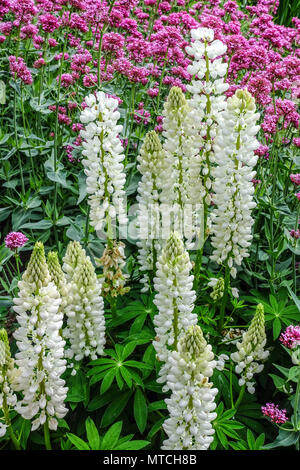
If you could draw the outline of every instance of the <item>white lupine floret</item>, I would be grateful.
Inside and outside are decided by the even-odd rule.
[[[156,256],[160,252],[161,246],[159,239],[161,238],[160,231],[160,218],[159,191],[162,185],[164,178],[162,172],[164,163],[165,153],[162,147],[159,139],[155,131],[150,131],[146,136],[138,157],[138,169],[142,176],[138,186],[138,194],[137,199],[138,203],[137,220],[138,233],[139,239],[137,243],[139,250],[138,259],[143,276],[141,280],[144,286],[141,292],[146,292],[149,288],[149,273],[154,273]]]
[[[68,411],[64,404],[68,390],[65,386],[65,382],[61,377],[66,368],[66,361],[64,357],[64,349],[65,343],[60,334],[63,322],[63,315],[59,310],[61,299],[56,287],[51,280],[46,262],[42,243],[37,241],[26,270],[18,284],[20,294],[14,300],[14,309],[17,314],[18,327],[14,334],[19,352],[16,353],[16,364],[20,370],[15,381],[15,389],[22,392],[23,398],[16,406],[16,410],[26,419],[32,420],[32,430],[36,430],[47,421],[50,429],[55,430],[59,419],[64,417]]]
[[[196,235],[196,225],[202,205],[204,193],[200,171],[201,160],[199,155],[202,140],[196,124],[198,117],[193,109],[188,103],[182,91],[179,87],[172,87],[169,94],[163,110],[163,135],[165,139],[163,144],[163,148],[165,152],[165,165],[160,200],[164,205],[164,218],[169,217],[171,212],[174,214],[174,228],[185,236],[189,240],[193,239]],[[190,205],[190,214],[188,211],[188,205]]]
[[[154,287],[156,292],[154,302],[160,312],[154,318],[156,337],[153,343],[157,356],[160,361],[167,362],[169,351],[177,348],[178,342],[180,338],[188,327],[197,323],[197,315],[193,313],[194,303],[196,296],[192,288],[193,284],[193,277],[190,273],[192,266],[187,251],[185,251],[182,241],[177,233],[172,233],[169,238],[158,259],[156,275],[154,279]]]
[[[118,215],[119,224],[125,224],[127,221],[126,210],[124,199],[125,195],[124,187],[125,183],[125,176],[123,163],[121,163],[125,157],[120,139],[118,137],[122,130],[122,126],[117,124],[121,114],[117,111],[118,104],[117,100],[108,96],[104,92],[98,91],[95,96],[91,94],[85,98],[87,106],[82,112],[80,118],[81,122],[85,125],[85,129],[80,131],[80,134],[83,139],[83,148],[82,155],[85,157],[82,162],[85,168],[87,193],[89,194],[88,201],[90,208],[90,223],[97,230],[103,229],[106,223],[111,219]]]
[[[190,327],[179,342],[177,351],[173,351],[168,355],[169,371],[167,377],[167,388],[171,390],[171,397],[165,400],[170,417],[164,422],[163,427],[168,437],[163,443],[162,450],[207,450],[212,442],[214,431],[211,423],[218,416],[214,411],[216,407],[214,399],[218,392],[207,379],[213,375],[213,370],[216,365],[211,347],[205,340],[200,327],[195,325]]]
[[[89,357],[93,360],[99,356],[104,354],[103,350],[105,343],[105,330],[104,303],[101,295],[102,285],[102,281],[97,278],[94,268],[89,257],[81,258],[79,263],[75,269],[71,283],[69,285],[69,297],[68,304],[66,308],[67,321],[67,325],[63,332],[65,337],[70,340],[70,348],[66,351],[66,356],[79,361],[85,357]]]
[[[215,206],[211,216],[212,222],[212,245],[214,249],[211,259],[219,264],[223,264],[229,266],[232,277],[236,276],[236,265],[241,265],[243,258],[249,256],[248,250],[251,244],[253,219],[250,213],[256,204],[253,199],[254,189],[252,180],[256,173],[253,169],[258,157],[253,152],[259,145],[255,136],[260,128],[256,124],[259,114],[255,113],[255,104],[254,99],[247,90],[237,90],[234,96],[228,98],[227,109],[221,113],[221,117],[219,121],[219,131],[214,143],[215,155],[217,166],[213,168],[214,183],[213,185]],[[234,296],[239,293],[233,292]]]
[[[243,386],[245,383],[250,394],[255,392],[255,383],[252,379],[254,375],[259,373],[263,370],[264,366],[261,362],[263,362],[269,357],[269,351],[264,349],[266,342],[266,337],[264,323],[264,309],[262,303],[257,306],[256,312],[247,331],[243,333],[242,341],[236,343],[237,351],[231,354],[231,359],[237,363],[234,371],[242,377],[239,380],[239,385]]]
[[[187,90],[193,95],[188,101],[189,106],[194,109],[195,121],[199,133],[204,139],[199,157],[200,161],[200,174],[202,175],[205,189],[205,201],[208,206],[211,201],[210,193],[212,185],[211,167],[215,163],[214,150],[214,140],[218,131],[218,125],[220,113],[226,108],[226,99],[225,92],[229,87],[225,80],[228,64],[224,61],[222,57],[226,52],[227,46],[219,40],[214,40],[214,31],[207,28],[200,28],[191,30],[191,35],[194,40],[190,45],[186,47],[186,52],[193,58],[193,62],[188,66],[187,70],[193,77],[190,85],[187,85]]]

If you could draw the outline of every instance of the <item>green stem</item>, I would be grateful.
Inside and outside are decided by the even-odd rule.
[[[235,409],[237,410],[243,398],[245,392],[246,386],[246,384],[244,384],[241,389],[237,400],[234,406]]]
[[[46,450],[52,450],[50,438],[49,426],[48,425],[48,420],[47,420],[44,425],[44,439]]]
[[[228,292],[230,281],[230,270],[227,264],[225,269],[224,288],[224,292],[220,309],[219,331],[221,334],[224,325],[225,313],[228,296]]]

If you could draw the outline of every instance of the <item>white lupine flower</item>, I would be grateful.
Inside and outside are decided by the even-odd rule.
[[[178,341],[188,327],[197,323],[197,315],[192,313],[194,308],[195,294],[192,288],[193,282],[193,276],[189,274],[192,267],[187,251],[184,248],[183,243],[177,234],[173,232],[170,236],[158,259],[156,275],[154,279],[154,286],[156,293],[154,302],[160,312],[154,318],[156,337],[153,343],[159,361],[167,362],[169,350],[177,350]]]
[[[254,187],[251,181],[256,173],[253,169],[258,157],[253,153],[259,144],[255,137],[259,129],[256,124],[259,114],[255,113],[255,104],[254,99],[247,90],[237,90],[234,96],[228,98],[226,110],[222,112],[219,124],[219,132],[214,142],[215,156],[218,166],[212,169],[215,180],[213,185],[215,206],[211,216],[212,222],[212,245],[214,249],[211,259],[219,264],[223,264],[229,266],[232,277],[236,277],[236,269],[234,265],[241,265],[243,258],[249,256],[248,249],[251,243],[252,237],[251,229],[253,224],[251,213],[256,204],[253,199]]]
[[[103,299],[101,295],[102,283],[97,277],[93,266],[89,257],[81,257],[74,271],[73,278],[69,285],[69,295],[68,304],[66,308],[67,322],[67,327],[63,330],[64,336],[70,341],[70,348],[66,352],[66,357],[73,358],[77,361],[89,356],[92,360],[103,354],[103,350],[105,343],[105,329],[104,306]]]
[[[63,315],[59,310],[61,299],[55,285],[51,280],[46,262],[43,244],[37,241],[26,270],[18,284],[19,290],[19,296],[14,299],[14,309],[17,314],[17,319],[19,327],[14,334],[19,352],[16,353],[16,363],[19,369],[19,374],[16,378],[15,389],[22,392],[23,398],[16,406],[16,410],[26,419],[32,420],[32,430],[35,430],[47,422],[50,429],[56,430],[57,426],[57,419],[64,417],[68,411],[64,404],[68,390],[65,386],[65,382],[61,377],[66,368],[66,361],[63,357],[65,341],[61,337],[59,332],[63,322]]]
[[[7,413],[10,407],[14,408],[17,402],[17,398],[14,392],[14,387],[15,381],[19,371],[14,366],[14,361],[11,357],[10,349],[9,344],[7,333],[5,329],[0,329],[0,408]],[[0,420],[0,437],[3,437],[6,433],[7,428],[10,424],[10,419],[9,421],[2,424]],[[5,419],[5,412],[4,414],[4,421]]]
[[[237,343],[237,352],[231,353],[231,359],[236,363],[235,372],[241,376],[239,383],[240,387],[246,384],[249,393],[254,393],[255,389],[254,387],[255,383],[252,379],[254,374],[260,373],[264,368],[263,364],[258,363],[265,361],[269,355],[269,351],[265,351],[264,349],[266,342],[266,337],[264,323],[264,309],[262,303],[257,306],[256,312],[247,331],[243,333],[242,341]]]
[[[126,209],[124,202],[125,190],[124,192],[125,178],[124,168],[122,162],[125,158],[122,145],[118,135],[122,130],[122,126],[117,124],[121,114],[117,111],[118,104],[117,100],[106,95],[100,91],[94,96],[92,94],[85,98],[87,106],[81,113],[80,119],[83,124],[86,124],[85,129],[80,131],[81,136],[84,140],[82,144],[83,148],[82,155],[86,158],[81,161],[85,168],[87,191],[89,195],[88,202],[90,206],[90,217],[91,225],[97,230],[102,230],[107,223],[108,236],[112,237],[111,230],[111,220],[118,214],[119,225],[127,222]]]
[[[195,112],[188,104],[182,91],[179,87],[172,87],[169,94],[162,113],[164,117],[163,122],[163,135],[165,139],[163,146],[165,153],[165,170],[160,200],[165,206],[166,211],[170,211],[174,213],[175,221],[175,229],[184,234],[185,238],[190,239],[194,238],[196,234],[195,226],[199,211],[202,206],[204,191],[200,174],[200,165],[201,161],[199,155],[202,139],[199,133],[196,123],[197,117]],[[187,208],[187,204],[191,205],[191,211],[190,220],[183,219],[188,213]],[[163,217],[167,216],[166,212]]]
[[[214,140],[217,134],[218,128],[219,114],[226,108],[226,99],[225,92],[229,87],[225,80],[228,64],[223,61],[222,57],[226,52],[227,46],[219,40],[214,40],[214,31],[207,28],[200,28],[191,30],[191,35],[194,42],[190,45],[186,47],[186,52],[194,58],[192,64],[188,66],[187,71],[194,76],[190,85],[187,85],[187,90],[193,95],[187,102],[195,110],[195,122],[198,128],[198,131],[203,138],[202,148],[199,156],[201,163],[200,175],[202,175],[205,191],[205,201],[208,206],[212,200],[210,194],[212,183],[211,166],[215,163],[214,152]]]
[[[7,425],[4,425],[6,424],[0,422],[0,438],[4,436],[5,436],[7,429]]]
[[[220,354],[216,360],[216,369],[218,369],[220,371],[224,370],[226,360],[230,359],[229,358],[229,356],[225,354]]]
[[[216,365],[211,347],[205,340],[199,326],[191,326],[180,340],[177,351],[172,351],[169,356],[169,371],[167,377],[167,385],[171,392],[170,398],[165,400],[170,416],[164,423],[163,427],[168,437],[163,443],[162,450],[207,450],[212,442],[214,431],[211,422],[218,416],[214,411],[216,407],[214,400],[218,392],[208,380],[211,376]]]
[[[160,251],[161,247],[159,240],[161,238],[160,229],[160,218],[159,191],[162,185],[164,178],[162,172],[164,165],[165,152],[155,131],[149,131],[145,138],[138,157],[138,169],[142,176],[138,186],[138,194],[137,198],[138,204],[137,219],[137,223],[139,238],[137,244],[139,248],[138,259],[143,276],[141,281],[144,286],[141,292],[146,292],[149,288],[150,277],[154,275],[157,255]]]

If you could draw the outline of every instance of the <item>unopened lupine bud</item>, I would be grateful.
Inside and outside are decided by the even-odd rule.
[[[64,349],[65,341],[59,336],[63,321],[63,315],[59,310],[61,299],[58,291],[54,283],[51,279],[45,257],[43,243],[37,242],[34,248],[26,270],[18,284],[19,290],[19,296],[14,299],[14,309],[17,314],[18,327],[14,334],[19,350],[16,354],[16,363],[20,372],[16,380],[15,389],[21,391],[23,395],[22,400],[17,404],[16,409],[24,419],[32,420],[32,430],[36,430],[47,421],[50,429],[57,429],[58,419],[63,418],[68,411],[64,404],[67,393],[64,380],[60,378],[66,368],[66,362],[64,358]]]
[[[213,388],[209,380],[216,365],[211,347],[204,338],[200,327],[195,325],[189,328],[179,342],[178,350],[171,352],[168,359],[169,367],[167,378],[167,386],[171,391],[171,397],[165,400],[170,417],[164,422],[163,427],[168,437],[163,443],[162,450],[207,450],[212,442],[214,431],[211,423],[217,416],[214,410],[216,406],[214,400],[218,390]]]
[[[71,281],[73,277],[76,268],[81,262],[81,260],[86,258],[86,254],[79,241],[70,241],[67,247],[66,253],[63,259],[63,266],[62,268],[65,274],[67,282]]]
[[[49,272],[51,280],[53,281],[61,297],[62,303],[61,301],[60,309],[62,310],[66,307],[67,303],[68,289],[65,275],[60,265],[57,252],[49,252],[47,258]]]
[[[9,408],[14,408],[17,402],[17,397],[14,391],[15,382],[19,372],[17,368],[16,369],[14,365],[14,361],[11,356],[10,348],[7,333],[5,329],[0,329],[0,409],[4,409],[2,410],[5,411],[3,419],[6,422],[2,423],[0,421],[0,437],[4,436],[8,427],[10,424],[9,415],[7,416],[9,412]]]
[[[231,354],[231,359],[237,363],[235,370],[241,377],[239,381],[240,386],[246,384],[249,393],[254,393],[255,389],[254,387],[255,383],[252,379],[254,374],[262,372],[264,366],[260,363],[265,361],[269,355],[269,351],[264,350],[266,342],[266,338],[264,322],[264,308],[262,304],[258,304],[255,315],[254,316],[247,331],[243,333],[242,341],[237,343],[237,352]]]
[[[223,297],[224,293],[224,278],[220,277],[222,278],[216,279],[218,278],[212,278],[208,284],[208,286],[212,287],[213,289],[214,290],[210,293],[210,297],[215,301],[217,301],[219,300]]]

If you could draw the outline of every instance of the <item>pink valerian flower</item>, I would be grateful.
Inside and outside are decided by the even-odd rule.
[[[276,424],[284,424],[287,420],[288,422],[288,418],[286,415],[286,409],[280,409],[278,405],[276,405],[273,403],[266,403],[266,405],[262,407],[261,408],[263,415],[270,418],[270,420]]]
[[[13,78],[17,78],[21,79],[24,83],[25,84],[31,85],[33,81],[31,73],[24,61],[21,57],[16,58],[15,56],[10,56],[9,59],[10,67],[10,71]]]
[[[297,230],[293,229],[289,232],[290,234],[293,238],[298,239],[300,238],[300,231],[298,228]]]
[[[296,193],[295,195],[299,202],[300,200],[300,192]]]
[[[260,146],[253,152],[260,157],[263,157],[268,160],[269,158],[269,147],[266,145],[264,145],[260,144]]]
[[[46,32],[51,33],[60,27],[61,23],[61,22],[60,18],[49,13],[47,13],[43,15],[40,15],[39,20],[39,24],[41,24],[42,28],[42,30]]]
[[[74,80],[72,75],[68,73],[66,73],[61,75],[61,86],[66,88],[70,86],[74,83]],[[59,82],[60,76],[56,77],[56,81]]]
[[[300,148],[300,138],[293,138],[293,143],[296,147]]]
[[[300,345],[300,327],[299,325],[293,326],[295,325],[291,325],[286,328],[285,332],[281,334],[279,339],[284,346],[290,349],[294,349]]]
[[[46,63],[43,57],[41,57],[35,61],[33,65],[34,68],[38,69],[46,65]]]
[[[134,117],[133,115],[135,121],[138,123],[142,123],[146,126],[149,122],[151,116],[150,112],[144,109],[144,103],[142,102],[140,102],[136,111],[135,109]]]
[[[291,174],[290,177],[291,182],[295,184],[296,185],[300,185],[300,173],[296,174]]]
[[[21,232],[10,232],[5,238],[5,246],[11,250],[16,250],[16,249],[24,246],[28,240],[28,238]]]

